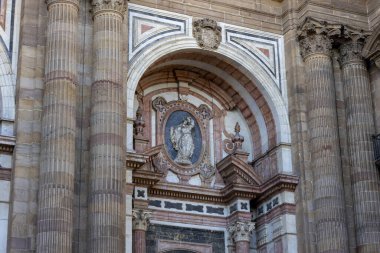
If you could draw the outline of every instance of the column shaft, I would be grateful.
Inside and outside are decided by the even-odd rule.
[[[134,234],[134,238],[133,243],[134,241],[133,250],[134,248],[133,252],[136,253],[146,253],[146,231],[142,230],[134,230],[133,236]]]
[[[122,64],[122,25],[124,10],[124,1],[112,0],[93,0],[94,28],[94,54],[91,121],[91,147],[89,207],[89,252],[94,253],[114,252],[120,253],[125,251],[125,180],[126,176],[125,157],[125,117]]]
[[[239,241],[237,242],[236,243],[236,248],[235,252],[238,253],[249,253],[250,251],[250,242],[248,241]]]
[[[357,42],[343,44],[340,49],[343,70],[345,101],[346,105],[348,142],[348,148],[350,153],[352,184],[354,203],[355,223],[358,252],[361,253],[380,252],[380,198],[379,171],[376,169],[374,161],[374,153],[372,140],[372,136],[375,132],[375,128],[369,78],[365,62],[361,56],[362,44]]]
[[[311,156],[311,167],[313,172],[315,221],[317,252],[339,252],[344,253],[349,252],[348,247],[348,240],[346,222],[344,191],[343,184],[339,141],[335,94],[334,79],[332,62],[330,54],[331,46],[331,42],[326,33],[327,28],[322,24],[315,22],[310,24],[307,24],[299,37],[301,49],[301,53],[304,58],[307,79],[306,86],[308,102],[307,106],[308,114],[309,144]]]
[[[71,252],[72,244],[73,216],[74,178],[75,160],[75,145],[76,117],[75,113],[77,73],[76,68],[77,47],[76,43],[79,5],[78,0],[48,0],[48,21],[45,72],[45,85],[43,103],[40,171],[37,230],[37,252],[62,253]]]
[[[314,202],[316,223],[317,241],[317,246],[318,252],[348,252],[348,244],[345,214],[344,195],[340,155],[335,96],[334,79],[332,69],[332,64],[330,56],[325,54],[315,54],[306,58],[305,61],[307,71],[308,117],[309,139],[314,185]]]

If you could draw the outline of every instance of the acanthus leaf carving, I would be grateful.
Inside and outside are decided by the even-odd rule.
[[[123,16],[126,10],[126,7],[125,0],[93,0],[92,3],[92,10],[91,10],[94,16],[102,12],[114,12],[119,14],[122,16]]]
[[[145,210],[138,209],[134,209],[133,211],[132,209],[133,228],[135,230],[141,230],[145,231],[147,230],[149,225],[152,212]]]
[[[331,36],[336,34],[340,34],[341,30],[341,25],[333,25],[323,21],[319,21],[311,18],[307,18],[303,24],[298,27],[297,38],[299,42],[301,52],[301,55],[304,59],[309,56],[313,54],[323,54],[330,55],[332,47],[332,41]]]

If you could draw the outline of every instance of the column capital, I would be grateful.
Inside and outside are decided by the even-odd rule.
[[[148,229],[148,225],[149,225],[152,212],[151,212],[147,210],[135,209],[132,211],[133,223],[133,230],[141,230],[145,231]]]
[[[361,42],[355,41],[351,41],[342,44],[339,49],[340,53],[339,61],[343,66],[349,63],[356,62],[362,62],[364,59],[362,55],[362,52],[364,44]]]
[[[229,235],[230,233],[230,238],[233,239],[234,242],[245,241],[250,241],[250,237],[251,231],[255,228],[255,224],[253,222],[245,221],[237,221],[231,225],[228,229]]]
[[[48,10],[50,6],[54,4],[64,3],[68,4],[72,4],[79,9],[79,0],[45,0],[45,2],[47,5]]]
[[[93,17],[94,17],[99,14],[105,12],[111,12],[116,13],[122,16],[123,17],[126,10],[127,4],[126,6],[125,0],[92,0],[92,11]]]
[[[341,35],[339,39],[340,41],[340,58],[339,60],[343,66],[351,62],[361,62],[364,60],[363,53],[363,49],[366,41],[370,34],[371,33],[361,30],[352,28],[348,26],[342,26],[342,31]]]
[[[315,54],[322,54],[330,56],[332,47],[332,41],[331,36],[338,34],[340,31],[341,25],[333,25],[323,21],[319,21],[311,18],[307,18],[302,25],[298,26],[297,38],[299,42],[301,52],[301,56],[305,59],[309,56]]]

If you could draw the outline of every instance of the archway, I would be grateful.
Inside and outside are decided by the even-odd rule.
[[[127,112],[127,116],[130,121],[134,118],[134,113],[136,110],[134,99],[136,89],[141,79],[147,71],[159,67],[171,65],[182,65],[196,67],[207,70],[208,72],[218,76],[232,84],[235,90],[239,93],[249,106],[251,111],[257,116],[256,121],[260,125],[259,130],[262,138],[261,149],[261,153],[264,153],[270,149],[269,138],[275,136],[275,141],[276,145],[283,143],[290,144],[290,130],[287,112],[287,105],[275,83],[255,60],[248,57],[240,50],[229,45],[223,44],[214,52],[204,50],[200,50],[194,39],[186,38],[172,38],[163,41],[159,41],[146,52],[135,59],[130,65],[126,92],[127,102],[126,108]],[[263,101],[267,104],[268,108],[263,112],[259,114],[257,103],[248,96],[247,87],[242,86],[240,81],[235,78],[233,73],[229,73],[227,70],[211,64],[204,59],[200,61],[197,59],[176,59],[176,54],[193,52],[200,55],[211,56],[232,67],[242,76],[244,76],[245,81],[250,82],[261,96]],[[274,125],[274,132],[266,133],[273,136],[266,136],[265,123],[263,119],[268,114],[272,114]],[[170,62],[157,64],[168,55],[172,56]],[[127,129],[127,135],[132,136],[133,127],[130,122]],[[132,149],[132,141],[128,140],[127,145],[128,149]]]

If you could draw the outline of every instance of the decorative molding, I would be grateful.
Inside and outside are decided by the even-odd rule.
[[[111,12],[116,13],[123,17],[127,7],[125,3],[125,0],[92,0],[92,11],[93,17],[94,17],[99,14],[106,12]]]
[[[260,185],[262,180],[260,178],[253,170],[251,166],[244,161],[240,159],[235,155],[229,155],[217,164],[217,168],[220,174],[223,178],[226,184],[226,185],[233,184],[241,184],[253,186],[253,185],[257,186]]]
[[[245,221],[236,221],[236,222],[229,227],[228,226],[228,231],[230,235],[234,242],[246,241],[250,241],[251,233],[255,227],[255,225],[253,222]]]
[[[191,22],[191,17],[186,16],[150,8],[144,6],[140,6],[132,4],[128,4],[128,18],[129,22],[128,27],[129,31],[129,53],[128,55],[129,61],[133,61],[135,57],[145,51],[158,40],[167,39],[176,36],[184,36],[188,35],[188,28]]]
[[[140,230],[147,231],[149,225],[152,212],[145,210],[135,209],[133,210],[132,211],[132,218],[133,230]]]
[[[204,19],[197,20],[193,22],[193,35],[196,40],[198,45],[203,49],[214,50],[218,49],[219,46],[222,38],[221,33],[222,30],[220,26],[218,26],[217,22],[213,20],[208,18],[204,18]]]
[[[277,35],[249,29],[245,29],[230,25],[223,24],[226,43],[245,52],[249,57],[254,59],[273,80],[276,84],[281,93],[286,84],[285,77],[285,68],[283,56],[283,37]]]

